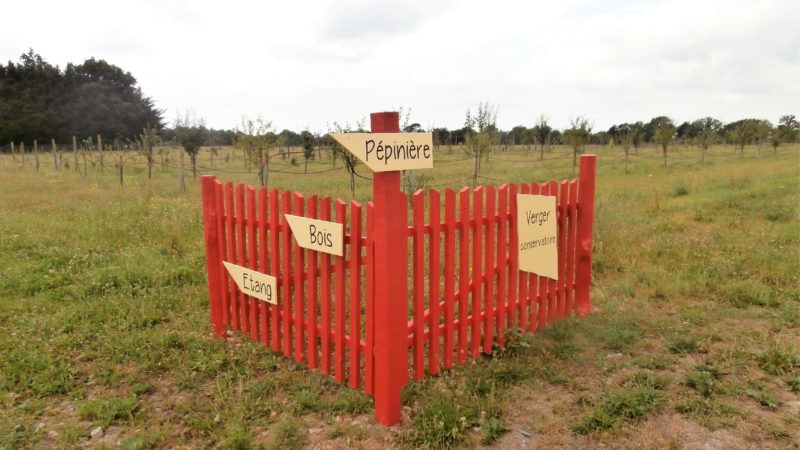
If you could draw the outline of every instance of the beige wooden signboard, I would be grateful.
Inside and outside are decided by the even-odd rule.
[[[339,143],[375,172],[394,171],[433,168],[433,146],[431,133],[336,133],[330,135]]]
[[[255,271],[251,269],[223,261],[228,272],[242,293],[267,302],[273,304],[277,304],[277,295],[276,278],[272,276]]]
[[[558,269],[556,197],[539,195],[517,194],[517,217],[519,268],[521,270],[556,280],[558,279]]]
[[[284,215],[299,246],[306,249],[314,250],[338,256],[343,256],[343,225],[339,223],[314,219],[286,214]]]

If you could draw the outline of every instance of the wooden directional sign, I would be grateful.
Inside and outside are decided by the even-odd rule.
[[[343,225],[339,223],[314,219],[286,214],[284,215],[299,246],[303,248],[327,253],[338,256],[343,256]]]
[[[433,146],[431,133],[336,133],[330,135],[339,143],[375,172],[394,171],[433,168]]]
[[[265,301],[272,304],[277,304],[277,295],[276,278],[272,276],[255,271],[251,269],[223,261],[223,263],[230,275],[242,293]]]
[[[539,195],[517,194],[517,220],[519,269],[528,272],[556,280],[558,279],[558,270],[556,197]]]

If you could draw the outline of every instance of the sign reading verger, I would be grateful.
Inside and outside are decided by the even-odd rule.
[[[556,197],[539,195],[517,194],[517,218],[519,266],[520,270],[533,273],[556,280],[558,279],[558,269]]]

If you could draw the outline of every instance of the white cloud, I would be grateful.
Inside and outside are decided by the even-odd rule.
[[[518,124],[530,125],[538,114],[547,113],[559,128],[578,113],[592,117],[598,130],[619,122],[667,115],[682,121],[710,115],[726,120],[755,116],[775,121],[780,114],[796,113],[800,100],[800,32],[796,24],[800,9],[796,0],[687,0],[591,2],[587,0],[549,1],[424,1],[420,0],[272,2],[144,1],[122,3],[91,0],[72,2],[41,1],[15,2],[3,7],[6,17],[37,17],[34,29],[27,21],[6,21],[0,32],[0,60],[14,60],[31,46],[49,61],[60,66],[92,57],[102,58],[133,73],[147,95],[153,96],[170,120],[178,110],[193,109],[213,127],[235,127],[242,114],[261,114],[280,128],[324,130],[327,122],[359,120],[370,112],[400,106],[412,108],[412,119],[425,125],[461,127],[466,109],[486,100],[500,106],[499,125],[506,129]]]

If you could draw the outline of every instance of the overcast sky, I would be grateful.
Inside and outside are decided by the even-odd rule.
[[[277,129],[324,131],[332,121],[355,123],[375,111],[411,108],[411,120],[427,128],[434,126],[462,127],[466,110],[485,100],[499,107],[498,126],[505,130],[517,125],[532,126],[538,114],[546,114],[559,129],[577,114],[590,118],[598,131],[616,123],[667,115],[680,122],[708,115],[727,121],[748,117],[766,118],[775,123],[781,114],[800,114],[800,1],[796,0],[530,1],[443,0],[353,1],[108,1],[3,1],[0,34],[0,61],[17,60],[30,46],[52,64],[78,63],[94,55],[133,73],[145,94],[154,98],[170,123],[179,111],[192,110],[214,128],[234,128],[244,115],[269,119]]]

